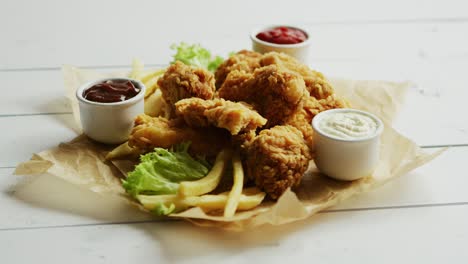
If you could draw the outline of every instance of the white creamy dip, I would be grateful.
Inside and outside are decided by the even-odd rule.
[[[342,139],[349,140],[366,138],[371,136],[375,134],[378,128],[378,122],[371,117],[363,113],[351,111],[347,112],[338,112],[330,113],[326,115],[319,121],[318,128],[324,133],[337,138]]]

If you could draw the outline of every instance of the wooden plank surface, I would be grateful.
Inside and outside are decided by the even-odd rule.
[[[70,114],[50,114],[52,115],[26,116],[12,116],[0,118],[0,128],[2,132],[2,137],[0,141],[2,148],[0,155],[0,167],[10,167],[15,166],[20,162],[30,159],[33,153],[54,147],[60,142],[67,142],[77,136],[76,132],[72,128],[73,120]]]
[[[83,66],[104,65],[127,65],[132,58],[143,58],[146,63],[164,63],[170,60],[170,45],[182,41],[193,43],[201,43],[215,53],[224,56],[230,52],[251,47],[249,32],[261,24],[265,24],[274,19],[262,20],[255,16],[247,16],[245,21],[228,22],[231,15],[238,16],[235,10],[226,13],[225,21],[214,27],[215,20],[207,16],[202,16],[195,20],[183,16],[167,18],[171,13],[159,14],[153,10],[144,10],[149,13],[144,20],[135,20],[124,23],[117,23],[113,20],[118,18],[125,9],[116,10],[111,21],[101,22],[99,16],[88,15],[86,20],[73,17],[81,15],[79,9],[84,7],[81,1],[76,10],[69,10],[63,13],[58,12],[41,14],[33,13],[29,19],[49,15],[54,19],[41,20],[41,27],[32,27],[20,22],[21,16],[10,18],[8,22],[0,23],[3,32],[11,37],[3,41],[4,49],[0,50],[0,69],[24,69],[58,67],[65,63]],[[371,60],[377,65],[384,65],[385,61],[399,62],[404,68],[407,61],[415,61],[423,63],[427,60],[445,61],[451,59],[466,59],[468,55],[468,41],[462,32],[467,32],[468,20],[442,21],[425,21],[419,22],[403,21],[396,23],[356,23],[348,22],[325,24],[313,24],[306,19],[299,21],[291,17],[285,16],[284,22],[293,22],[309,30],[312,38],[310,63],[320,59],[347,60]],[[124,32],[130,32],[132,37],[123,37]],[[303,18],[314,18],[314,14]],[[14,23],[15,27],[7,26]],[[98,5],[106,3],[100,1]],[[311,9],[307,4],[302,4]]]
[[[468,257],[465,247],[468,240],[468,199],[465,163],[468,156],[468,103],[468,83],[465,76],[468,63],[468,19],[465,0],[395,1],[309,1],[305,0],[289,1],[165,1],[60,1],[56,0],[30,1],[19,0],[3,2],[0,11],[0,79],[2,83],[0,101],[0,210],[0,263],[175,263],[282,263],[286,261],[308,263],[465,263]],[[412,82],[414,86],[409,90],[406,102],[394,125],[402,133],[432,151],[438,146],[455,145],[434,161],[372,192],[359,195],[310,219],[281,227],[266,227],[244,233],[227,233],[195,227],[183,222],[155,222],[153,217],[142,213],[113,198],[96,195],[49,176],[29,177],[29,185],[22,185],[24,179],[12,175],[13,168],[18,162],[29,159],[31,154],[76,137],[68,104],[64,96],[60,66],[66,63],[107,71],[126,69],[133,58],[140,58],[149,65],[166,65],[171,59],[170,44],[182,41],[202,44],[217,54],[225,55],[232,51],[250,47],[249,33],[256,25],[285,23],[303,26],[309,30],[313,40],[309,64],[329,76],[356,79],[375,79]]]
[[[242,233],[226,233],[215,230],[193,227],[182,222],[172,223],[119,224],[100,226],[82,226],[0,231],[0,246],[2,250],[2,260],[8,263],[29,263],[33,260],[50,263],[217,263],[283,263],[285,259],[293,263],[343,263],[344,259],[350,263],[465,263],[468,256],[465,246],[468,230],[465,225],[468,220],[468,205],[455,206],[331,213],[323,213],[299,223],[278,227],[269,227]]]

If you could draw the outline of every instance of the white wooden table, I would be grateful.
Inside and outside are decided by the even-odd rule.
[[[348,1],[198,1],[62,1],[44,0],[40,1],[3,1],[0,5],[0,147],[0,263],[243,263],[468,263],[468,102],[468,12],[466,0],[405,1],[399,0],[381,2],[368,0]],[[220,55],[244,48],[250,48],[249,31],[257,25],[278,23],[302,25],[312,32],[313,43],[310,64],[327,75],[357,79],[377,79],[414,82],[414,86],[409,92],[405,106],[394,127],[430,152],[445,146],[453,146],[436,160],[373,192],[357,196],[335,208],[304,221],[280,227],[266,227],[246,233],[228,233],[194,227],[184,222],[155,222],[148,216],[108,198],[101,197],[47,176],[38,177],[26,187],[16,186],[22,180],[12,175],[15,165],[30,158],[31,154],[69,140],[77,135],[67,124],[72,123],[70,109],[65,98],[60,68],[62,64],[71,64],[103,71],[128,68],[132,58],[140,58],[151,66],[166,65],[171,59],[170,44],[182,41],[201,44]]]

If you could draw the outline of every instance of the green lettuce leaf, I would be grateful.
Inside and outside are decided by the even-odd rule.
[[[122,183],[123,187],[131,196],[135,197],[140,194],[150,195],[171,194],[176,194],[179,187],[179,182],[195,180],[202,178],[209,172],[209,165],[206,161],[192,158],[187,151],[190,143],[182,143],[169,150],[161,148],[155,148],[154,152],[140,156],[140,162]]]
[[[189,65],[204,68],[212,72],[214,72],[224,60],[222,57],[218,56],[212,57],[211,52],[197,44],[190,45],[183,42],[177,45],[173,44],[170,49],[176,50],[176,54],[173,55],[173,59],[172,63],[178,60],[187,65]]]
[[[172,203],[168,206],[165,205],[161,203],[162,204],[158,204],[151,212],[156,215],[159,216],[163,216],[168,215],[176,211],[176,206]]]
[[[212,72],[215,72],[220,65],[221,64],[224,62],[224,58],[220,56],[216,56],[213,60],[210,61],[207,67],[208,70]]]

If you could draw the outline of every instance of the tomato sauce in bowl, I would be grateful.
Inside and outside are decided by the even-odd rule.
[[[251,31],[250,36],[252,43],[252,50],[263,54],[270,52],[280,52],[291,56],[303,63],[308,63],[309,51],[311,43],[310,33],[306,29],[294,26],[284,25],[273,25],[269,26],[258,27]]]
[[[271,29],[260,32],[256,35],[257,38],[263,41],[276,44],[297,44],[306,41],[308,37],[306,33],[299,29],[290,27],[281,26],[277,27]]]

